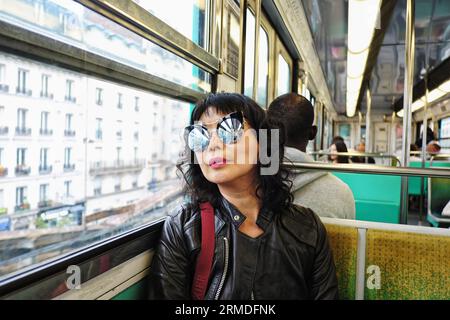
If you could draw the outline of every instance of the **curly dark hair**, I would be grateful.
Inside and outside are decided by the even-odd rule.
[[[210,107],[215,108],[217,112],[228,114],[237,111],[241,111],[245,119],[256,132],[258,143],[260,139],[260,134],[259,129],[267,129],[268,135],[267,150],[266,154],[270,157],[274,151],[274,157],[278,152],[280,168],[274,175],[260,175],[261,168],[270,166],[270,163],[266,165],[261,163],[259,157],[256,165],[258,174],[257,178],[256,195],[261,200],[263,208],[273,209],[278,210],[282,208],[291,208],[293,200],[290,190],[292,183],[289,179],[289,172],[283,164],[282,160],[284,156],[284,129],[281,123],[267,119],[265,111],[253,100],[243,95],[234,93],[219,93],[208,95],[205,99],[198,101],[191,115],[190,124],[194,124]],[[204,177],[199,164],[194,161],[194,152],[189,149],[186,142],[183,156],[177,165],[178,171],[183,177],[185,181],[184,191],[191,205],[198,206],[199,203],[208,201],[215,207],[220,205],[221,195],[217,185],[209,181]],[[277,129],[281,130],[279,137],[279,150],[271,150],[271,140],[272,138],[270,129]]]

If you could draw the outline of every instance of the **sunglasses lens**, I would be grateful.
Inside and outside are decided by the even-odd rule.
[[[207,131],[203,127],[195,126],[189,131],[188,138],[188,145],[191,150],[195,152],[202,151],[206,149],[209,143],[209,136]]]
[[[228,144],[232,144],[238,142],[241,137],[243,133],[243,128],[242,123],[239,119],[233,118],[230,117],[223,120],[220,125],[217,132],[219,137],[222,141],[223,143]]]

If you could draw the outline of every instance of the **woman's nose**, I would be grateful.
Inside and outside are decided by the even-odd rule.
[[[210,151],[214,151],[218,149],[222,149],[222,142],[218,136],[217,131],[213,131],[210,135],[210,141],[208,146],[208,150]]]

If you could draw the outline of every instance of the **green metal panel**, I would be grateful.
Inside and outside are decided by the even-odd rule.
[[[369,221],[395,223],[399,223],[401,188],[401,177],[397,176],[366,174],[342,173],[335,173],[333,174],[348,185],[352,191],[355,199],[356,211],[356,219]]]
[[[148,296],[148,277],[146,277],[141,280],[126,289],[112,298],[111,300],[146,300]]]
[[[421,177],[409,177],[408,180],[408,191],[409,195],[421,195]],[[416,168],[421,168],[423,164],[419,161],[414,161],[410,163],[409,167]],[[427,187],[428,183],[426,178],[424,178],[424,195],[428,194],[427,193]],[[429,168],[430,164],[429,161],[426,161],[425,166],[425,168]]]

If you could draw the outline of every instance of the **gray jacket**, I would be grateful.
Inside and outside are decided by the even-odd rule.
[[[292,191],[294,198],[294,203],[312,209],[315,213],[321,217],[327,217],[347,219],[355,219],[355,201],[351,189],[342,181],[330,173],[317,171],[318,172],[308,171],[297,171],[291,178],[293,182]],[[295,148],[285,147],[285,156],[288,161],[297,162],[315,162],[312,158],[303,152]]]

